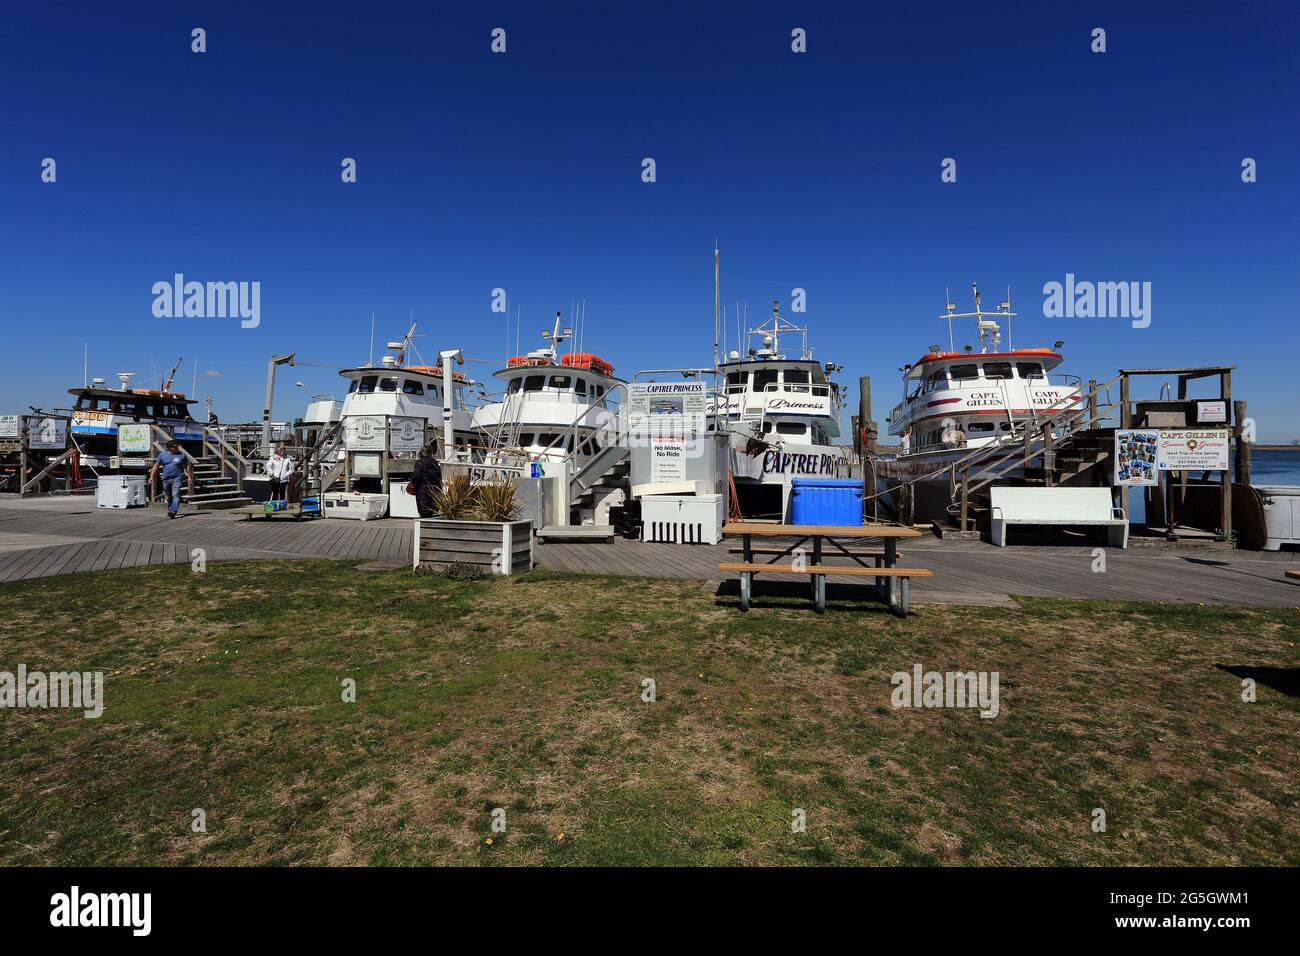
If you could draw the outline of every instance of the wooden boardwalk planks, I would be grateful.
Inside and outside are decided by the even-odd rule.
[[[0,550],[0,583],[140,565],[188,564],[192,548],[204,548],[209,560],[257,560],[303,558],[408,561],[412,548],[412,523],[408,518],[365,522],[313,518],[302,522],[246,520],[220,513],[189,513],[172,522],[156,510],[103,512],[83,503],[58,505],[0,502],[0,517],[9,550]],[[931,569],[934,577],[913,581],[913,594],[923,602],[927,593],[985,598],[1004,594],[1288,607],[1300,606],[1300,593],[1288,576],[1300,577],[1295,556],[1147,548],[1105,549],[1105,572],[1094,572],[1093,546],[1014,546],[1000,550],[977,542],[953,542],[924,537],[907,541],[901,548],[909,565]],[[716,564],[728,560],[727,545],[691,546],[621,540],[610,543],[559,543],[535,546],[540,566],[562,572],[721,580]],[[832,583],[854,579],[830,576]]]

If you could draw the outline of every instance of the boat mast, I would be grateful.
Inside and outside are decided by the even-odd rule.
[[[714,368],[718,367],[720,362],[719,349],[719,253],[717,240],[715,237],[714,264],[714,359]]]

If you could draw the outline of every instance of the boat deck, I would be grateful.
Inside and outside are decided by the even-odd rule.
[[[97,508],[91,497],[0,498],[0,583],[58,575],[145,565],[189,563],[192,548],[204,548],[207,561],[324,558],[400,564],[410,561],[412,526],[408,519],[353,520],[249,521],[220,512],[191,512],[169,521],[159,507],[118,511]],[[982,542],[944,541],[929,536],[899,546],[906,563],[934,570],[934,577],[912,581],[912,600],[917,603],[1001,604],[1016,595],[1300,608],[1300,585],[1283,573],[1300,567],[1300,552],[1234,552],[1196,548],[1180,551],[1152,548],[1106,549],[1106,573],[1093,572],[1093,545],[993,547]],[[717,564],[728,559],[727,544],[688,546],[616,540],[612,543],[558,543],[536,546],[540,566],[565,572],[720,580]],[[773,582],[760,586],[758,597],[792,587]],[[831,585],[853,586],[852,579],[829,577]]]

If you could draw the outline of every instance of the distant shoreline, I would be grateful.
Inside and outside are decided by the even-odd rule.
[[[1258,451],[1290,451],[1300,453],[1300,445],[1288,445],[1266,444],[1255,443],[1251,445],[1252,449]]]

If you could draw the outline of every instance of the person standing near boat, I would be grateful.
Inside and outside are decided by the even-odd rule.
[[[160,453],[149,473],[148,480],[151,485],[161,470],[162,484],[169,519],[175,519],[180,506],[181,483],[184,478],[187,482],[189,492],[193,494],[193,471],[191,459],[180,449],[179,442],[173,439],[166,443],[166,451]]]
[[[285,454],[284,444],[278,444],[275,448],[271,457],[267,460],[266,469],[271,489],[270,496],[272,500],[282,500],[282,494],[294,471],[294,461]]]
[[[900,440],[901,450],[900,454],[905,456],[911,454],[911,444],[912,426],[908,425],[902,435]]]
[[[436,440],[428,443],[422,450],[407,490],[415,495],[418,512],[421,518],[434,516],[433,492],[440,489],[442,484],[442,474],[440,464],[436,456]]]

